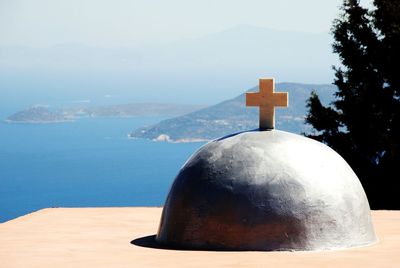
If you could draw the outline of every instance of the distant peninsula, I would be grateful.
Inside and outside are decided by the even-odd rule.
[[[177,142],[192,142],[207,141],[237,132],[254,129],[258,128],[258,108],[245,107],[245,93],[234,98],[200,110],[184,115],[169,119],[164,120],[154,125],[140,128],[135,130],[129,134],[129,138],[143,138],[156,141]],[[336,87],[332,85],[319,85],[288,83],[276,84],[276,90],[289,92],[289,107],[284,109],[276,108],[276,128],[300,134],[309,130],[307,125],[305,125],[304,120],[307,111],[306,106],[306,102],[312,90],[316,91],[324,104],[332,101]],[[249,90],[254,92],[258,91],[258,86]]]
[[[109,117],[124,118],[144,116],[162,116],[173,117],[185,114],[204,108],[204,105],[167,104],[163,103],[138,103],[134,104],[125,104],[115,105],[93,106],[89,107],[83,106],[64,107],[56,109],[50,109],[45,106],[33,106],[17,112],[6,118],[5,121],[9,123],[31,123],[35,124],[52,123],[72,122],[80,118],[87,117]]]
[[[73,121],[73,118],[59,111],[50,111],[47,107],[41,106],[33,106],[21,111],[18,111],[4,120],[9,123],[24,123],[41,124],[56,123],[69,122]]]

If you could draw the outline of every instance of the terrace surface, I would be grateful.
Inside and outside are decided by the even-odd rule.
[[[123,267],[272,267],[276,268],[285,267],[400,267],[400,211],[372,211],[373,222],[379,239],[378,243],[372,246],[334,251],[308,252],[237,252],[195,251],[173,250],[156,248],[150,236],[156,234],[162,209],[158,208],[128,207],[130,208],[58,208],[44,209],[10,221],[0,224],[0,268],[29,267],[51,268],[74,267],[118,268]]]

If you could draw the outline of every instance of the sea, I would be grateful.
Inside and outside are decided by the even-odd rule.
[[[159,117],[119,118],[82,118],[74,122],[47,124],[10,124],[2,121],[10,113],[2,110],[0,117],[0,222],[4,222],[40,209],[54,207],[95,207],[136,206],[163,206],[173,180],[188,157],[201,147],[204,143],[174,143],[158,142],[141,139],[129,139],[127,134],[136,128],[158,122],[165,118]]]

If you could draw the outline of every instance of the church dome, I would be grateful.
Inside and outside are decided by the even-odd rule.
[[[212,141],[200,148],[184,165],[175,179],[166,201],[156,239],[158,243],[172,247],[195,249],[230,250],[324,250],[368,245],[377,241],[371,220],[369,204],[364,191],[356,175],[342,157],[326,145],[305,137],[277,130],[260,131],[256,130],[235,134]]]

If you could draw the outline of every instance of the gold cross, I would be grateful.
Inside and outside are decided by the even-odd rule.
[[[288,107],[288,92],[274,92],[275,86],[273,78],[259,79],[259,92],[246,93],[246,106],[259,106],[260,111],[259,124],[259,128],[262,130],[275,128],[275,106]]]

